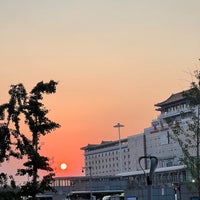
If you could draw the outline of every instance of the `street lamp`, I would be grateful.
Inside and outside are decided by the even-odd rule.
[[[139,158],[139,164],[144,173],[144,175],[145,175],[148,187],[148,200],[151,200],[152,198],[152,187],[153,175],[158,164],[158,160],[157,157],[153,156],[143,156]],[[150,169],[148,174],[146,174],[146,173],[142,166],[141,165],[141,160],[143,159],[149,159],[150,161]]]
[[[120,132],[120,128],[124,127],[125,126],[119,123],[117,123],[114,127],[114,128],[118,128],[119,142],[119,146],[120,160],[120,174],[122,171],[122,152],[121,147],[122,149],[121,145],[121,141]]]
[[[179,193],[180,200],[182,199],[181,194],[181,187],[180,183],[172,183],[172,188],[173,186],[174,192],[175,200],[178,200],[178,191]]]
[[[92,197],[92,172],[91,174],[92,167],[90,166],[86,167],[82,167],[82,171],[83,173],[86,168],[86,170],[89,169],[89,180],[90,194],[90,200],[94,199]]]

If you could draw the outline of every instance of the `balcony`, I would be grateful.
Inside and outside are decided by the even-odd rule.
[[[191,112],[191,108],[186,108],[182,109],[178,109],[173,111],[162,113],[158,116],[158,119],[164,119],[172,117],[179,116],[180,114],[180,116],[185,114]]]

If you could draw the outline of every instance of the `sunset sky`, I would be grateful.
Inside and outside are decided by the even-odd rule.
[[[28,91],[39,81],[48,81],[52,79],[59,82],[56,94],[46,96],[44,100],[46,107],[50,110],[49,117],[61,125],[61,128],[43,138],[43,153],[52,159],[52,165],[56,170],[57,176],[73,176],[82,175],[81,170],[84,165],[84,152],[79,149],[89,143],[99,143],[103,140],[118,140],[117,130],[113,126],[119,122],[126,126],[121,131],[122,138],[135,134],[142,133],[144,128],[150,126],[152,119],[156,118],[159,113],[155,111],[154,104],[164,100],[172,94],[188,88],[193,78],[191,73],[200,67],[200,12],[200,0],[194,0],[55,0],[0,0],[0,64],[1,68],[0,91],[0,104],[8,102],[8,91],[11,84],[23,83]],[[65,161],[69,167],[64,171],[59,170],[59,164]],[[16,166],[11,161],[8,168],[14,170]]]

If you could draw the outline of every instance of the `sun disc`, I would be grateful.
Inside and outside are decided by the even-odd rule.
[[[62,170],[66,170],[67,168],[67,164],[66,163],[62,163],[60,166],[60,167]]]

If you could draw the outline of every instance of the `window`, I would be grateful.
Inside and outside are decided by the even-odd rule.
[[[173,166],[173,162],[172,161],[168,161],[166,164],[166,168],[167,167]]]

